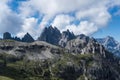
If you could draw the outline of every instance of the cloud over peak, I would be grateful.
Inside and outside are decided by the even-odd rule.
[[[19,5],[17,9],[18,9],[18,12],[13,11],[7,3],[14,0],[2,0],[2,1],[0,4],[0,6],[4,8],[1,8],[0,9],[0,17],[1,15],[0,24],[0,32],[9,31],[9,30],[13,32],[19,36],[21,36],[27,32],[28,32],[33,35],[32,36],[36,37],[36,34],[39,35],[45,26],[52,24],[54,26],[55,26],[62,31],[69,29],[76,34],[78,34],[82,33],[88,35],[90,35],[102,28],[107,26],[108,23],[112,17],[112,16],[109,11],[109,8],[111,8],[115,6],[120,6],[120,1],[118,0],[100,0],[102,1],[94,0],[27,0],[20,2],[18,0]]]

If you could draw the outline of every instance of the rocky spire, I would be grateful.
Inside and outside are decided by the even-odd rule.
[[[3,39],[12,39],[11,34],[9,32],[5,32],[3,35]]]
[[[34,42],[34,40],[30,34],[28,33],[26,33],[22,39],[23,42]]]
[[[59,30],[55,27],[49,26],[50,27],[45,27],[42,33],[41,34],[41,35],[38,39],[38,40],[43,41],[45,41],[52,44],[57,45],[58,45],[59,39],[60,41],[61,34]]]
[[[73,39],[77,36],[73,35],[75,34],[73,33],[68,30],[67,31],[63,31],[61,37],[60,42],[59,40],[59,45],[63,47],[65,47],[65,46],[67,42],[68,41]]]

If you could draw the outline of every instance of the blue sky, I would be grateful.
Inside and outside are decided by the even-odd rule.
[[[119,37],[120,33],[120,12],[119,15],[115,15],[116,12],[120,10],[120,7],[114,7],[114,9],[113,7],[111,11],[110,9],[110,12],[112,16],[112,17],[107,26],[107,27],[101,29],[91,36],[93,36],[99,38],[106,37],[107,36],[111,36],[115,38],[116,40],[120,42],[120,35]]]
[[[99,38],[105,37],[109,35],[109,36],[113,36],[114,38],[120,42],[120,36],[119,38],[120,32],[120,0],[100,0],[102,1],[94,0],[50,0],[2,0],[0,4],[0,13],[0,35],[2,36],[3,33],[7,31],[8,32],[12,33],[13,35],[17,35],[18,37],[22,37],[25,33],[29,32],[34,38],[37,38],[46,26],[51,25],[56,26],[61,32],[68,29],[72,32],[73,32],[77,35],[82,33],[87,35]]]

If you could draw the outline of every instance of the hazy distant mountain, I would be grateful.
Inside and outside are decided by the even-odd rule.
[[[103,45],[107,50],[115,54],[116,55],[120,56],[120,43],[113,38],[113,37],[108,36],[105,38],[100,38],[96,39],[99,43]]]

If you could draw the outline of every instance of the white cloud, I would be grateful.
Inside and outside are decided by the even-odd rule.
[[[21,28],[22,23],[23,25],[22,18],[11,10],[7,4],[7,3],[11,1],[12,0],[2,0],[0,3],[0,32],[2,33],[6,32],[10,32],[16,34]]]
[[[56,27],[62,31],[64,31],[61,29],[64,29],[68,24],[69,26],[71,22],[74,21],[74,17],[72,17],[68,15],[62,15],[64,14],[56,16],[52,24],[52,25]]]
[[[93,0],[49,0],[51,1],[47,0],[36,0],[32,1],[34,0],[30,0],[22,4],[22,7],[25,8],[26,7],[27,9],[26,5],[30,7],[28,8],[32,8],[33,8],[41,13],[49,15],[54,15],[60,13],[66,13],[77,10],[82,9],[84,6],[84,8],[89,6],[99,1]]]
[[[64,29],[64,31],[68,29],[72,32],[76,34],[76,35],[80,34],[84,34],[89,35],[93,33],[98,30],[98,28],[94,23],[86,21],[81,21],[79,25],[76,26],[75,24],[69,25],[67,25]]]
[[[76,14],[76,18],[80,20],[85,19],[89,21],[91,21],[100,26],[105,26],[111,17],[111,16],[108,12],[106,8],[106,7],[101,6],[99,7],[93,7],[86,10],[82,10],[77,12]]]
[[[95,32],[101,28],[106,26],[109,21],[111,18],[111,16],[109,12],[108,11],[109,8],[115,6],[115,5],[119,5],[120,1],[118,0],[103,0],[99,1],[95,0],[50,0],[52,1],[46,0],[30,0],[22,4],[21,9],[24,9],[23,12],[28,10],[29,15],[31,15],[31,11],[29,11],[30,9],[32,10],[32,14],[36,12],[37,11],[40,13],[38,14],[43,14],[44,16],[40,24],[39,25],[39,30],[43,29],[45,25],[52,24],[54,26],[55,26],[62,31],[68,29],[69,29],[75,33],[76,34],[85,33],[83,34],[89,35]],[[73,23],[72,24],[70,23],[75,21],[74,20],[81,22],[77,25]],[[72,11],[75,15],[75,17],[69,15]],[[50,23],[48,22],[52,19],[53,19],[52,23]],[[27,4],[27,8],[26,6]]]
[[[68,29],[69,29],[75,33],[76,34],[84,33],[85,34],[89,35],[95,32],[101,28],[105,27],[111,18],[112,17],[108,10],[108,9],[113,7],[116,6],[120,6],[120,0],[100,0],[102,1],[96,0],[28,0],[20,3],[19,8],[18,6],[19,11],[18,9],[19,14],[11,10],[7,3],[13,0],[1,0],[0,5],[0,32],[10,31],[19,36],[23,36],[26,32],[29,32],[32,36],[36,38],[37,36],[35,35],[38,35],[39,36],[45,26],[51,24],[57,27],[62,31]],[[36,17],[36,13],[38,13],[38,15],[43,15],[42,18],[39,16]],[[76,21],[80,22],[76,24],[71,22],[75,22]],[[74,16],[73,16],[68,13],[73,13]],[[38,23],[39,21],[37,20],[40,20],[40,23]]]
[[[22,30],[18,33],[17,34],[18,37],[23,37],[26,33],[27,32],[31,34],[34,38],[36,38],[37,30],[36,25],[37,27],[37,19],[33,18],[26,18],[23,25],[22,26]]]

